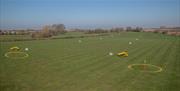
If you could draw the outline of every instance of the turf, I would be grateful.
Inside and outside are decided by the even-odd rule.
[[[0,54],[0,91],[179,91],[180,89],[180,37],[169,36],[160,34],[148,33],[141,33],[124,32],[116,34],[112,33],[112,34],[106,36],[65,39],[45,40],[41,40],[10,42],[1,42]],[[29,48],[29,52],[28,50],[29,57],[24,59],[13,59],[7,58],[3,55],[13,46],[17,46],[21,48]],[[158,73],[153,73],[141,72],[137,70],[132,70],[128,69],[128,65],[133,64],[143,64],[146,59],[146,63],[158,66],[163,68],[163,71]],[[125,58],[121,58],[115,55],[117,53],[125,50],[128,50],[129,56]],[[110,57],[109,52],[115,53]],[[79,40],[83,41],[80,43],[77,41]],[[132,42],[132,45],[129,45],[129,42]],[[137,37],[140,40],[136,40]]]

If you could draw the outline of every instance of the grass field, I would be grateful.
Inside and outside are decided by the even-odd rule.
[[[0,91],[180,91],[180,37],[176,37],[159,34],[149,33],[143,33],[124,32],[117,34],[112,34],[105,36],[90,37],[80,38],[66,39],[44,40],[23,41],[13,42],[1,42],[0,57]],[[14,59],[5,57],[4,54],[13,46],[18,46],[21,48],[30,48],[27,52],[29,55],[29,57],[22,59]],[[128,69],[128,65],[137,64],[143,64],[145,59],[147,64],[155,65],[162,68],[163,70],[157,73],[151,72],[144,72],[137,70],[132,70]],[[121,58],[115,55],[117,53],[125,50],[128,50],[129,56],[125,58]],[[114,53],[114,55],[110,56],[109,53],[110,52]],[[128,42],[132,42],[131,46]],[[137,37],[140,40],[136,40]],[[77,41],[81,40],[81,42]]]

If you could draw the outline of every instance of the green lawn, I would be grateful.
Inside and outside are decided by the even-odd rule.
[[[109,35],[105,36],[78,38],[66,39],[44,40],[22,41],[14,42],[1,42],[0,54],[0,91],[180,91],[180,37],[167,36],[165,35],[150,33],[141,33],[124,32],[117,34],[113,33]],[[157,73],[149,72],[145,72],[137,70],[132,70],[128,69],[128,65],[135,64],[143,64],[146,59],[146,63],[162,67],[162,72]],[[10,47],[17,46],[23,49],[25,48],[29,48],[29,51],[23,51],[28,53],[29,57],[22,59],[16,59],[8,58],[4,56],[6,52],[8,52]],[[128,50],[129,56],[125,58],[121,58],[115,55],[117,53],[125,50]],[[110,57],[109,52],[115,53]],[[131,46],[128,42],[132,42]],[[140,40],[136,40],[137,37]],[[82,42],[78,42],[80,39]]]

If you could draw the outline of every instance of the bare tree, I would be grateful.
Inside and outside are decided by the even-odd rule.
[[[41,30],[42,37],[46,37],[44,38],[48,37],[51,37],[52,35],[49,28],[51,27],[47,26],[44,26],[42,32]]]
[[[51,32],[52,30],[55,34],[56,35],[60,33],[66,33],[65,29],[65,25],[63,24],[53,24],[51,27]]]

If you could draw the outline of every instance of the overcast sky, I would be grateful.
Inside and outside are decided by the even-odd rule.
[[[61,23],[65,24],[69,28],[95,28],[99,27],[104,28],[116,27],[135,26],[149,27],[170,26],[180,26],[180,0],[0,0],[0,29],[27,28],[39,28],[44,25],[51,24],[57,24]]]

